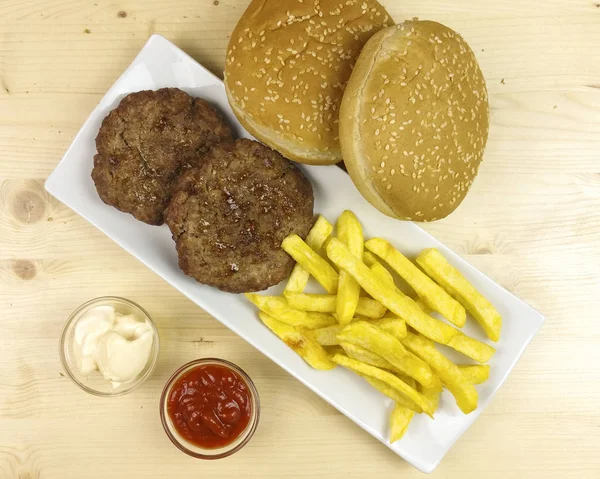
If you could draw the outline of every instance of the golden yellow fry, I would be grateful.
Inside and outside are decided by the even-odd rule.
[[[363,261],[367,266],[371,268],[374,264],[379,264],[379,261],[375,255],[369,251],[364,251],[363,254]]]
[[[377,300],[393,313],[406,321],[406,323],[424,335],[442,344],[447,344],[453,336],[460,331],[426,314],[409,298],[397,289],[392,287],[373,273],[362,261],[357,260],[339,240],[332,238],[327,248],[328,257],[339,267],[348,271],[371,297]]]
[[[347,326],[340,332],[338,336],[341,341],[349,342],[358,345],[383,357],[393,364],[402,362],[407,353],[401,342],[391,334],[365,321],[356,321]]]
[[[349,357],[373,366],[391,371],[398,374],[400,371],[388,361],[374,353],[360,346],[348,342],[340,341],[341,346]]]
[[[292,234],[284,239],[282,243],[282,248],[309,272],[325,289],[328,293],[333,294],[337,293],[338,283],[338,274],[328,262],[312,249],[296,234]]]
[[[359,220],[354,213],[349,210],[345,210],[338,218],[336,226],[338,239],[347,246],[351,253],[355,255],[359,259],[361,259],[364,251],[364,240],[362,227]]]
[[[327,313],[332,313],[336,312],[336,308],[337,296],[325,294],[313,294],[285,292],[285,296],[290,306],[296,309],[307,311],[313,311]],[[356,310],[356,314],[369,318],[377,319],[382,317],[386,313],[386,308],[374,299],[366,297],[359,297],[358,304]]]
[[[287,345],[299,355],[311,366],[316,369],[323,370],[329,370],[334,368],[335,364],[330,358],[325,350],[316,342],[306,335],[301,333],[293,327],[286,324],[261,311],[258,314],[262,322]]]
[[[433,343],[419,335],[409,332],[403,343],[410,351],[428,363],[439,376],[442,381],[454,396],[459,407],[463,413],[468,414],[477,408],[478,394],[474,386],[466,381],[459,368],[436,349]]]
[[[265,296],[254,293],[246,293],[245,296],[262,311],[284,323],[294,327],[303,327],[309,329],[323,328],[337,323],[334,317],[328,314],[301,311],[291,308],[286,298],[278,296]]]
[[[418,299],[415,302],[418,307],[426,314],[431,314],[433,310],[422,301],[424,300]]]
[[[339,345],[340,342],[337,336],[345,327],[338,324],[331,325],[318,328],[310,328],[313,336],[316,341],[323,346],[328,346]],[[406,336],[407,330],[406,325],[404,321],[396,317],[397,318],[389,318],[382,320],[374,320],[368,321],[371,323],[396,337],[396,339],[402,339]],[[361,319],[353,318],[353,321],[362,321]],[[298,327],[303,324],[298,323]]]
[[[397,403],[415,412],[420,413],[422,412],[422,408],[418,406],[415,402],[403,394],[399,393],[396,389],[390,386],[386,383],[378,379],[368,376],[360,375],[365,379],[376,389],[388,397],[392,399]]]
[[[415,290],[423,302],[446,318],[452,323],[459,327],[463,327],[466,321],[466,312],[463,306],[453,298],[449,294],[418,268],[414,264],[387,241],[380,238],[373,238],[365,243],[365,248],[383,259],[401,277]]]
[[[407,329],[405,321],[401,319],[396,317],[397,318],[386,318],[370,320],[369,323],[377,327],[390,334],[399,340],[403,339],[407,333]]]
[[[391,287],[396,288],[392,274],[382,265],[379,263],[374,263],[370,268],[371,272]]]
[[[311,311],[327,313],[335,313],[336,296],[327,294],[315,294],[297,293],[284,291],[284,294],[290,306],[296,309],[307,311]]]
[[[414,416],[415,412],[401,404],[397,402],[392,412],[390,418],[390,443],[394,443],[402,438],[408,429],[410,423]]]
[[[371,272],[369,268],[360,261],[356,260],[348,251],[346,247],[333,237],[327,249],[327,254],[333,262],[350,273],[368,294],[390,310],[394,314],[405,320],[407,324],[424,336],[442,344],[445,344],[478,361],[487,361],[495,351],[492,347],[465,335],[457,329],[424,313],[414,301]]]
[[[356,311],[360,294],[360,287],[356,281],[350,275],[344,271],[340,271],[338,283],[338,291],[336,307],[337,319],[341,325],[346,325],[350,323]],[[344,243],[355,257],[362,259],[362,255],[364,250],[364,241],[361,224],[356,217],[351,211],[345,210],[338,219],[336,227],[339,240]]]
[[[429,410],[427,402],[420,393],[393,374],[383,370],[356,360],[341,354],[337,354],[333,356],[332,361],[359,374],[366,375],[382,381],[393,387],[413,401],[428,415],[432,417],[433,411]]]
[[[324,349],[327,353],[329,357],[330,358],[331,358],[336,354],[344,354],[345,352],[343,348],[341,346],[337,345],[333,345],[331,346],[325,346]]]
[[[322,247],[321,248],[322,251],[319,251],[319,253],[325,252],[328,244],[333,236],[329,236],[323,243]],[[316,248],[315,251],[317,251]]]
[[[336,319],[330,314],[315,312],[307,312],[307,316],[305,322],[300,326],[311,330],[326,327],[331,326],[336,324]]]
[[[340,342],[337,336],[343,328],[340,324],[335,324],[327,327],[315,329],[311,331],[313,337],[320,345],[325,346],[332,346],[339,345]]]
[[[390,362],[378,355],[366,349],[351,343],[345,342],[340,342],[341,346],[349,357],[373,366],[391,371],[410,385],[415,379],[410,375],[415,373],[413,368],[410,360],[406,361],[400,368],[394,366]],[[431,388],[441,391],[441,382],[434,374]],[[409,351],[407,358],[419,361],[421,361]]]
[[[408,376],[403,373],[396,373],[396,375],[414,389],[417,389],[417,383],[413,377]],[[441,381],[438,386],[441,390]]]
[[[378,319],[385,320],[392,320],[401,319],[396,315],[390,312],[388,312],[381,318]]]
[[[442,389],[441,387],[434,387],[428,388],[419,385],[418,390],[423,396],[427,400],[429,407],[435,411],[437,410]]]
[[[382,304],[375,300],[371,298],[365,297],[360,297],[358,303],[356,310],[356,314],[368,318],[373,319],[377,319],[382,318],[387,310]]]
[[[306,320],[307,314],[303,311],[296,310],[290,307],[286,299],[279,296],[265,296],[254,293],[246,293],[245,296],[249,300],[262,311],[272,316],[276,316],[279,320],[291,325],[291,326],[302,325]]]
[[[492,304],[482,295],[475,288],[457,269],[453,267],[437,249],[426,249],[417,257],[416,261],[426,273],[444,288],[449,293],[458,300],[477,321],[491,340],[498,341],[502,325],[502,319],[500,314]]]
[[[488,362],[495,352],[495,349],[491,346],[471,337],[467,336],[461,332],[459,332],[448,342],[448,346],[465,355],[481,363]]]
[[[400,341],[390,334],[364,321],[352,322],[337,335],[340,342],[345,342],[354,344],[374,353],[386,360],[401,371],[412,377],[425,386],[435,386],[435,376],[432,372],[428,364],[417,357],[409,354]]]
[[[319,251],[322,247],[325,241],[331,234],[333,230],[333,225],[320,214],[318,218],[306,238],[306,244],[314,251]],[[284,292],[303,292],[309,280],[309,273],[304,267],[299,264],[296,264],[289,279]]]
[[[342,270],[339,273],[337,301],[336,304],[336,315],[340,324],[345,325],[351,321],[353,316],[356,311],[357,306],[360,295],[360,287],[356,281],[346,272]]]
[[[490,372],[490,365],[458,365],[459,368],[465,379],[469,382],[473,384],[481,384],[488,380]]]

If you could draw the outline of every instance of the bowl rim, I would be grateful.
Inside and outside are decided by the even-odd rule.
[[[59,355],[62,367],[69,379],[82,390],[92,395],[99,397],[119,397],[130,393],[142,386],[145,382],[153,373],[157,363],[160,349],[160,336],[157,327],[149,313],[137,303],[126,298],[118,296],[100,296],[87,301],[76,308],[69,316],[62,329],[59,344]],[[78,319],[81,312],[91,306],[100,303],[124,303],[137,309],[143,314],[150,324],[153,331],[153,337],[156,345],[152,348],[157,352],[149,358],[150,364],[146,372],[129,383],[130,386],[114,392],[103,392],[89,387],[82,383],[73,373],[66,357],[65,350],[68,346],[66,343],[66,336],[70,326]]]
[[[260,399],[258,391],[254,383],[248,374],[241,368],[235,364],[225,359],[210,357],[193,360],[185,364],[175,371],[166,383],[161,394],[159,404],[161,422],[164,430],[167,436],[170,440],[179,450],[192,457],[205,460],[214,460],[228,457],[242,449],[250,440],[253,436],[258,426],[260,417]],[[256,411],[244,438],[238,445],[231,449],[218,454],[204,454],[193,451],[185,447],[171,431],[165,412],[165,401],[169,391],[176,380],[182,373],[195,367],[207,363],[214,363],[222,365],[231,369],[235,372],[240,375],[247,385],[255,404]]]

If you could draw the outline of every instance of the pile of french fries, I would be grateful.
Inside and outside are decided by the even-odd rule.
[[[282,247],[297,262],[282,296],[245,295],[258,308],[261,321],[311,366],[320,370],[329,370],[339,365],[358,374],[375,388],[396,402],[390,420],[390,443],[403,437],[415,413],[424,413],[433,418],[443,388],[448,388],[464,415],[477,409],[478,393],[474,386],[488,380],[490,367],[485,364],[496,351],[493,347],[466,335],[458,329],[465,325],[468,312],[479,324],[489,339],[498,342],[502,323],[500,313],[435,249],[424,250],[416,259],[416,265],[384,239],[372,238],[365,242],[361,223],[351,211],[344,211],[336,223],[337,237],[333,237],[333,225],[320,216],[304,241],[295,234],[283,240]],[[435,343],[446,345],[480,364],[456,365],[435,348]],[[310,294],[305,292],[310,275],[324,288],[324,294]],[[392,270],[415,292],[412,297],[402,292],[395,282]],[[432,312],[438,312],[447,322],[434,318]]]

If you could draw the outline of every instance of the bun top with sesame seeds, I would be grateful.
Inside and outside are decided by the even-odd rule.
[[[489,107],[485,81],[474,54],[462,37],[452,30],[436,22],[414,20],[382,30],[371,38],[360,55],[345,92],[340,111],[340,131],[342,154],[349,173],[362,195],[383,213],[397,218],[419,221],[432,221],[443,218],[455,210],[465,197],[477,173],[488,137],[489,123]]]
[[[345,87],[355,62],[367,40],[380,29],[394,23],[383,7],[375,0],[253,0],[233,31],[228,47],[225,71],[225,85],[230,104],[238,119],[251,134],[288,158],[302,163],[315,164],[333,164],[342,160],[339,142],[339,107]]]

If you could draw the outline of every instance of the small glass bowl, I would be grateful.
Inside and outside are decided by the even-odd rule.
[[[78,307],[69,317],[63,329],[60,340],[60,356],[62,365],[68,377],[79,387],[86,392],[95,396],[110,397],[122,396],[131,392],[140,387],[151,375],[157,362],[159,351],[159,335],[156,326],[147,312],[137,304],[124,298],[107,296],[91,300]],[[74,347],[74,336],[76,324],[83,315],[91,309],[100,306],[113,306],[115,311],[123,315],[134,314],[141,320],[147,320],[151,325],[153,332],[153,343],[148,362],[143,370],[134,380],[122,383],[116,389],[110,381],[105,379],[100,372],[95,372],[87,376],[80,373],[75,360]]]
[[[183,452],[195,458],[209,460],[219,459],[227,457],[242,449],[251,439],[258,425],[260,414],[260,402],[258,392],[250,377],[238,366],[226,360],[215,358],[204,358],[187,363],[173,374],[164,387],[160,400],[160,414],[162,425],[168,437],[175,446]],[[246,383],[252,406],[251,417],[244,431],[230,444],[213,449],[203,448],[189,442],[178,433],[167,411],[167,400],[175,383],[182,375],[199,366],[213,364],[223,366],[232,370]]]

